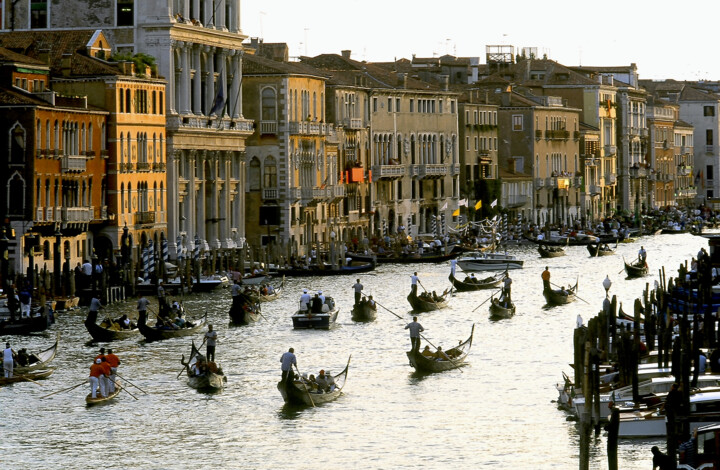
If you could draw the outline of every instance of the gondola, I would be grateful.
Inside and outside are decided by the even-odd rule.
[[[273,287],[273,292],[270,294],[262,294],[260,290],[259,292],[251,291],[245,292],[245,295],[247,295],[252,299],[257,302],[268,302],[278,299],[284,287],[285,278],[284,275],[281,284],[278,288]]]
[[[325,263],[322,265],[311,265],[306,268],[282,268],[277,270],[278,274],[282,274],[284,276],[299,277],[322,276],[338,275],[355,274],[373,271],[377,265],[373,262],[359,263],[354,262],[349,265],[334,268],[330,265]]]
[[[50,368],[49,369],[33,371],[26,373],[14,375],[13,377],[9,378],[4,377],[0,377],[0,386],[15,383],[29,381],[33,381],[48,378],[54,371],[54,369]]]
[[[451,260],[456,258],[462,254],[462,251],[453,250],[449,253],[435,253],[431,252],[421,254],[417,253],[413,253],[402,255],[396,255],[395,253],[383,254],[377,254],[377,264],[400,264],[423,263],[439,263]]]
[[[63,311],[74,310],[79,304],[79,297],[74,296],[72,297],[58,297],[54,299],[55,303],[55,311]]]
[[[377,318],[377,305],[370,305],[369,301],[365,300],[360,302],[359,304],[355,304],[352,309],[351,318],[354,321],[362,322],[373,321]]]
[[[639,260],[632,263],[633,264],[628,264],[623,257],[624,264],[626,273],[628,277],[633,278],[638,277],[642,277],[648,274],[649,270],[647,263]]]
[[[233,302],[229,311],[230,320],[233,325],[247,325],[256,322],[260,317],[261,308],[259,302],[254,301],[251,297],[243,293],[233,298]]]
[[[346,382],[351,356],[350,357],[344,370],[338,374],[333,376],[335,383],[335,387],[332,391],[320,392],[314,390],[308,382],[303,382],[299,380],[290,381],[290,380],[278,382],[277,387],[287,405],[312,406],[329,402],[335,400],[342,394],[342,390]]]
[[[308,309],[299,308],[292,316],[293,329],[329,329],[335,325],[339,313],[339,309],[332,297],[327,297],[322,307],[322,311],[318,312],[314,312]]]
[[[22,374],[24,375],[30,372],[44,368],[54,359],[57,353],[59,343],[60,335],[58,334],[55,342],[52,346],[36,354],[30,355],[30,361],[27,365],[19,366],[17,360],[15,361],[14,374]]]
[[[90,392],[86,397],[86,406],[89,407],[105,404],[110,402],[115,399],[122,390],[122,386],[118,380],[115,380],[115,387],[114,392],[110,393],[107,397],[103,397],[98,393],[96,394],[96,398],[92,398],[92,394]]]
[[[213,362],[208,363],[204,372],[200,375],[196,375],[193,371],[194,366],[200,357],[204,361],[205,359],[195,345],[194,341],[192,341],[190,357],[189,361],[185,362],[184,354],[181,359],[181,363],[185,366],[188,378],[188,386],[199,391],[210,392],[216,392],[222,390],[227,382],[227,378],[219,367]]]
[[[39,315],[32,311],[32,317],[19,318],[19,312],[14,320],[7,318],[0,321],[0,336],[5,335],[25,335],[45,331],[51,325],[52,321],[51,317],[43,311],[41,314],[38,310]]]
[[[419,351],[408,351],[406,353],[411,365],[419,372],[440,372],[458,368],[466,364],[465,361],[471,347],[474,333],[474,323],[469,338],[459,344],[459,345],[445,351],[439,358],[425,356]]]
[[[497,298],[493,298],[490,305],[489,310],[489,314],[490,318],[496,319],[507,318],[511,318],[515,313],[516,309],[514,303],[510,303],[510,307],[503,306]]]
[[[542,259],[543,258],[554,258],[564,256],[566,255],[565,248],[558,246],[550,246],[542,244],[538,246],[538,251]]]
[[[668,234],[682,234],[689,233],[691,229],[682,229],[666,228],[661,230],[661,234],[665,235]]]
[[[152,327],[147,324],[147,313],[141,311],[138,320],[138,327],[141,334],[145,337],[147,341],[153,341],[193,335],[201,331],[205,326],[207,319],[207,311],[204,316],[194,321],[193,326],[175,329],[160,327]]]
[[[600,243],[601,244],[591,244],[587,245],[587,249],[591,257],[604,256],[609,256],[615,254],[617,246],[617,243],[615,248],[610,248],[609,245]]]
[[[495,288],[502,282],[502,276],[493,276],[482,279],[475,279],[475,281],[462,281],[458,279],[452,274],[450,274],[449,279],[455,290],[459,292],[475,291],[479,290]]]
[[[103,321],[101,324],[97,324],[98,312],[89,311],[85,321],[85,326],[95,342],[107,342],[131,338],[138,335],[140,332],[137,326],[130,329],[115,329],[112,327],[107,327],[107,322]]]
[[[428,312],[448,307],[447,293],[448,295],[447,289],[442,295],[438,296],[438,300],[429,300],[422,298],[412,292],[407,297],[407,299],[414,311],[419,312]],[[433,296],[429,292],[428,295]]]
[[[543,293],[547,301],[547,305],[563,305],[568,304],[576,300],[576,296],[578,285],[578,281],[576,281],[576,284],[572,287],[563,290],[561,289],[553,289],[545,290]]]
[[[529,241],[540,245],[555,246],[580,246],[598,242],[599,238],[592,235],[582,234],[578,234],[574,237],[566,236],[561,236],[551,239],[539,239],[526,235],[525,238]]]

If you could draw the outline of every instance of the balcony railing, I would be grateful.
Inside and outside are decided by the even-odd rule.
[[[60,221],[60,207],[49,207],[45,209],[46,211],[45,221],[51,222],[54,221]]]
[[[62,157],[61,169],[63,173],[72,172],[82,172],[86,171],[87,165],[87,158],[84,156],[66,155]]]
[[[150,171],[151,167],[151,163],[147,162],[137,162],[137,171],[140,172],[146,172]]]
[[[692,154],[693,152],[693,147],[689,146],[680,146],[679,148],[679,152],[681,155]]]
[[[41,207],[37,207],[36,210],[35,221],[40,222],[44,221],[45,209]]]
[[[422,178],[427,177],[439,177],[447,175],[448,169],[446,165],[440,164],[427,164],[425,165],[419,165],[418,172],[418,176]]]
[[[135,212],[135,225],[153,224],[155,221],[155,212],[147,211]]]
[[[307,121],[299,122],[294,122],[289,122],[289,131],[291,134],[310,135],[317,135],[324,134],[326,130],[325,124],[321,123]]]
[[[536,178],[535,181],[535,187],[538,188],[543,188],[545,185],[545,179],[543,178]]]
[[[614,155],[617,153],[617,147],[614,145],[605,145],[604,148],[605,152],[605,156],[609,156]]]
[[[279,190],[276,188],[273,188],[269,189],[263,189],[262,192],[262,199],[278,199],[279,195]]]
[[[557,178],[555,177],[547,177],[545,183],[545,187],[550,188],[556,188],[558,187],[557,182]]]
[[[570,135],[569,131],[565,130],[546,130],[545,133],[545,138],[547,139],[551,139],[555,140],[557,139],[566,140],[568,139]]]
[[[93,219],[92,213],[93,209],[86,207],[62,207],[62,222],[71,223],[79,223],[88,222]]]
[[[278,129],[278,125],[277,121],[272,120],[274,121],[264,120],[266,121],[260,121],[260,133],[263,134],[277,134]]]
[[[401,165],[375,165],[372,170],[374,178],[398,178],[403,177],[406,173],[406,167]]]
[[[605,184],[608,185],[612,185],[616,183],[617,179],[615,174],[606,174],[605,177]]]
[[[601,192],[601,187],[598,185],[594,185],[594,184],[588,186],[588,190],[589,194],[594,195],[599,195]]]
[[[450,167],[450,174],[454,176],[455,175],[459,175],[460,173],[460,164],[458,163],[454,164],[451,164]]]
[[[153,163],[153,171],[160,172],[166,171],[166,164],[164,163]]]
[[[344,198],[346,195],[346,187],[343,185],[333,185],[327,188],[328,192],[328,197],[333,199],[337,199]]]
[[[363,124],[363,120],[360,118],[344,118],[342,122],[343,126],[347,129],[360,129],[364,127]]]

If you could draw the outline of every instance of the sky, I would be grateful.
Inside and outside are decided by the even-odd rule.
[[[717,30],[713,25],[720,12],[720,3],[716,0],[606,0],[602,2],[590,2],[586,0],[504,1],[468,0],[336,0],[241,0],[241,24],[243,33],[249,37],[261,37],[266,42],[286,42],[292,57],[352,50],[352,59],[380,62],[403,58],[440,56],[447,54],[464,57],[478,57],[485,64],[485,45],[507,45],[536,48],[540,57],[544,54],[563,65],[612,66],[637,64],[640,79],[720,80],[720,57],[716,56]]]

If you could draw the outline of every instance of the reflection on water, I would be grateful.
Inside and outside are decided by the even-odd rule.
[[[448,309],[418,315],[429,340],[442,347],[465,339],[472,323],[477,324],[467,367],[438,374],[417,374],[410,367],[405,353],[411,345],[404,326],[412,317],[406,298],[412,271],[417,271],[424,288],[440,292],[449,286],[449,265],[381,265],[376,272],[360,276],[366,292],[403,319],[379,308],[377,321],[360,325],[350,321],[355,276],[286,280],[282,298],[263,305],[263,319],[247,327],[228,327],[229,290],[183,298],[190,319],[206,311],[219,334],[216,358],[229,378],[225,390],[211,396],[188,388],[186,376],[178,377],[181,356],[189,351],[191,338],[179,338],[151,343],[132,339],[111,344],[122,363],[119,372],[149,394],[129,389],[139,400],[122,393],[114,403],[86,410],[87,385],[43,399],[39,398],[83,381],[101,344],[91,343],[83,324],[85,311],[63,313],[48,333],[30,337],[3,337],[15,346],[38,352],[51,344],[57,331],[63,333],[54,376],[38,385],[24,383],[0,388],[0,456],[4,468],[131,468],[135,469],[260,468],[316,468],[319,455],[325,467],[356,468],[361,461],[366,468],[444,468],[459,464],[466,468],[498,466],[505,468],[577,468],[578,430],[555,405],[556,386],[572,359],[572,333],[578,313],[586,321],[600,309],[604,293],[601,282],[608,274],[613,283],[610,293],[629,306],[649,282],[651,286],[663,264],[670,276],[681,262],[695,255],[706,240],[688,235],[647,237],[634,244],[620,245],[616,256],[590,258],[585,247],[569,247],[566,257],[540,260],[535,246],[511,247],[509,251],[525,260],[525,269],[511,271],[516,316],[498,321],[488,319],[488,303],[472,311],[490,296],[490,291],[454,293]],[[313,408],[285,407],[276,386],[280,376],[280,354],[294,346],[301,372],[317,374],[320,369],[340,371],[352,353],[347,383],[339,400]],[[293,331],[290,317],[303,287],[333,296],[341,309],[338,327],[330,331]],[[540,272],[548,264],[554,283],[567,285],[579,277],[579,299],[572,304],[545,309]],[[619,450],[620,467],[625,470],[648,469],[651,465],[650,447],[660,441],[622,441]],[[641,242],[648,251],[651,277],[625,280],[622,258],[635,258]],[[606,468],[605,439],[603,434],[591,444],[591,468]],[[110,316],[136,312],[134,301],[107,307]]]

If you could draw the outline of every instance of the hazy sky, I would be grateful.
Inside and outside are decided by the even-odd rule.
[[[478,57],[485,63],[485,45],[507,44],[519,47],[534,47],[542,54],[565,65],[617,66],[637,63],[641,80],[663,78],[720,80],[720,58],[717,54],[717,36],[715,22],[720,12],[720,3],[716,0],[606,0],[602,2],[590,2],[586,0],[505,1],[467,0],[333,0],[242,0],[242,32],[251,37],[262,37],[267,42],[287,42],[291,56],[336,53],[349,48],[355,60],[390,61],[396,58],[429,57],[447,54]]]

